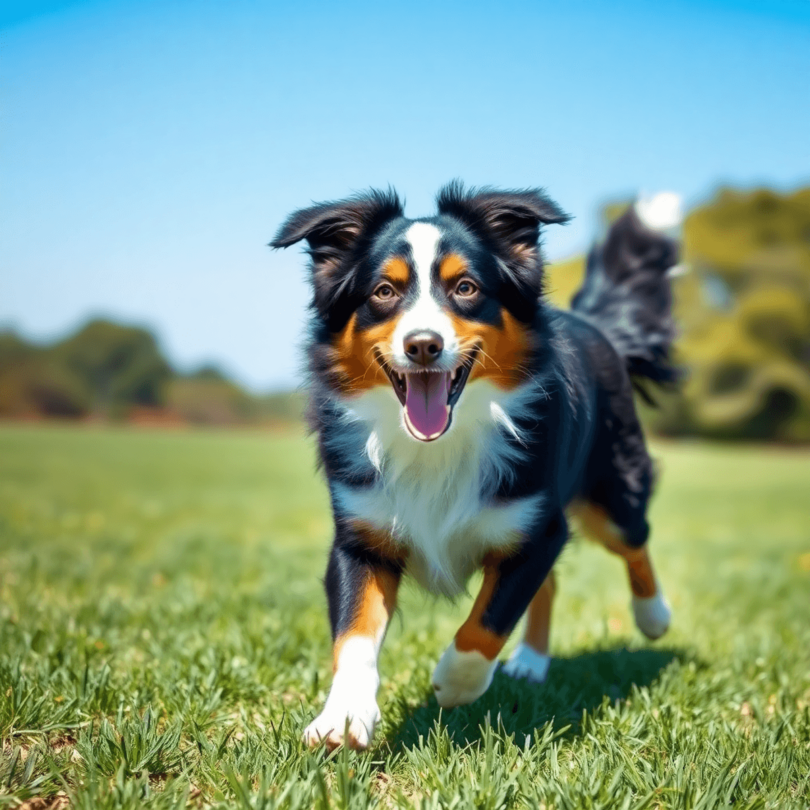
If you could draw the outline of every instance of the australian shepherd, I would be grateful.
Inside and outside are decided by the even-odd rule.
[[[654,473],[634,405],[633,388],[673,381],[677,373],[668,360],[673,333],[668,272],[677,262],[677,244],[663,232],[655,200],[631,206],[589,255],[585,280],[569,311],[559,311],[546,301],[539,236],[544,225],[566,222],[568,216],[541,191],[468,190],[454,182],[439,192],[435,217],[411,220],[394,191],[375,191],[297,211],[283,224],[271,245],[280,248],[307,241],[313,292],[308,350],[311,423],[330,492],[335,528],[325,581],[333,640],[334,677],[326,705],[304,733],[307,743],[367,748],[379,719],[377,659],[404,574],[434,593],[458,595],[475,569],[484,575],[474,606],[436,665],[431,681],[439,706],[451,707],[476,701],[489,687],[503,646],[525,613],[524,636],[501,671],[510,676],[540,683],[547,672],[550,609],[554,593],[553,566],[569,536],[569,518],[575,515],[586,532],[626,560],[635,621],[646,637],[657,638],[667,630],[671,613],[649,559],[647,513]]]

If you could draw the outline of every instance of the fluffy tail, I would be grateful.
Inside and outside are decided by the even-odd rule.
[[[643,385],[643,379],[663,386],[678,381],[681,375],[670,359],[671,348],[676,332],[672,316],[670,276],[678,261],[678,243],[668,235],[680,222],[680,200],[675,194],[663,193],[652,198],[639,200],[612,225],[604,242],[593,247],[588,257],[585,281],[572,302],[571,308],[595,324],[610,340],[624,360],[636,388],[647,401],[653,403]]]

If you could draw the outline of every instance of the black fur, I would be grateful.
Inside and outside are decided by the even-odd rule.
[[[403,214],[402,204],[395,192],[389,188],[387,192],[372,190],[340,202],[322,203],[293,213],[282,226],[270,244],[276,248],[288,247],[302,240],[308,241],[314,293],[313,305],[333,332],[339,331],[359,302],[361,277],[355,271],[372,236],[376,235],[385,223]]]
[[[347,521],[338,518],[336,522],[336,540],[331,550],[324,583],[327,595],[332,637],[336,638],[348,630],[354,620],[357,607],[357,598],[363,591],[363,586],[374,570],[384,570],[399,578],[402,572],[402,567],[399,563],[386,558],[358,542],[356,535]]]

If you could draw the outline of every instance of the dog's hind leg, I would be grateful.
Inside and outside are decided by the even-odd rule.
[[[542,683],[547,675],[551,659],[549,649],[551,615],[556,586],[553,569],[546,578],[527,609],[523,639],[519,642],[509,659],[504,665],[502,671],[511,677],[518,679],[524,679],[537,683]]]
[[[629,542],[625,534],[611,519],[605,509],[595,503],[580,502],[572,505],[570,511],[579,521],[585,532],[611,552],[623,558],[626,564],[632,596],[632,608],[636,624],[643,634],[651,639],[657,639],[667,631],[671,618],[671,610],[655,574],[646,542],[636,547]]]

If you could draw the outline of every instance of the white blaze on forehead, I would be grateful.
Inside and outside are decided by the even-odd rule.
[[[437,257],[439,241],[441,237],[441,233],[438,228],[428,223],[417,222],[412,225],[405,234],[407,240],[411,246],[412,256],[416,271],[420,294],[424,291],[429,292],[431,284],[431,269]]]
[[[432,269],[438,257],[438,247],[442,232],[435,226],[428,223],[416,222],[406,232],[405,237],[411,247],[412,259],[416,277],[416,300],[403,314],[394,333],[392,348],[396,359],[402,362],[408,362],[404,350],[404,339],[410,332],[428,330],[438,333],[444,340],[444,356],[448,362],[455,362],[458,345],[452,322],[432,293]]]

